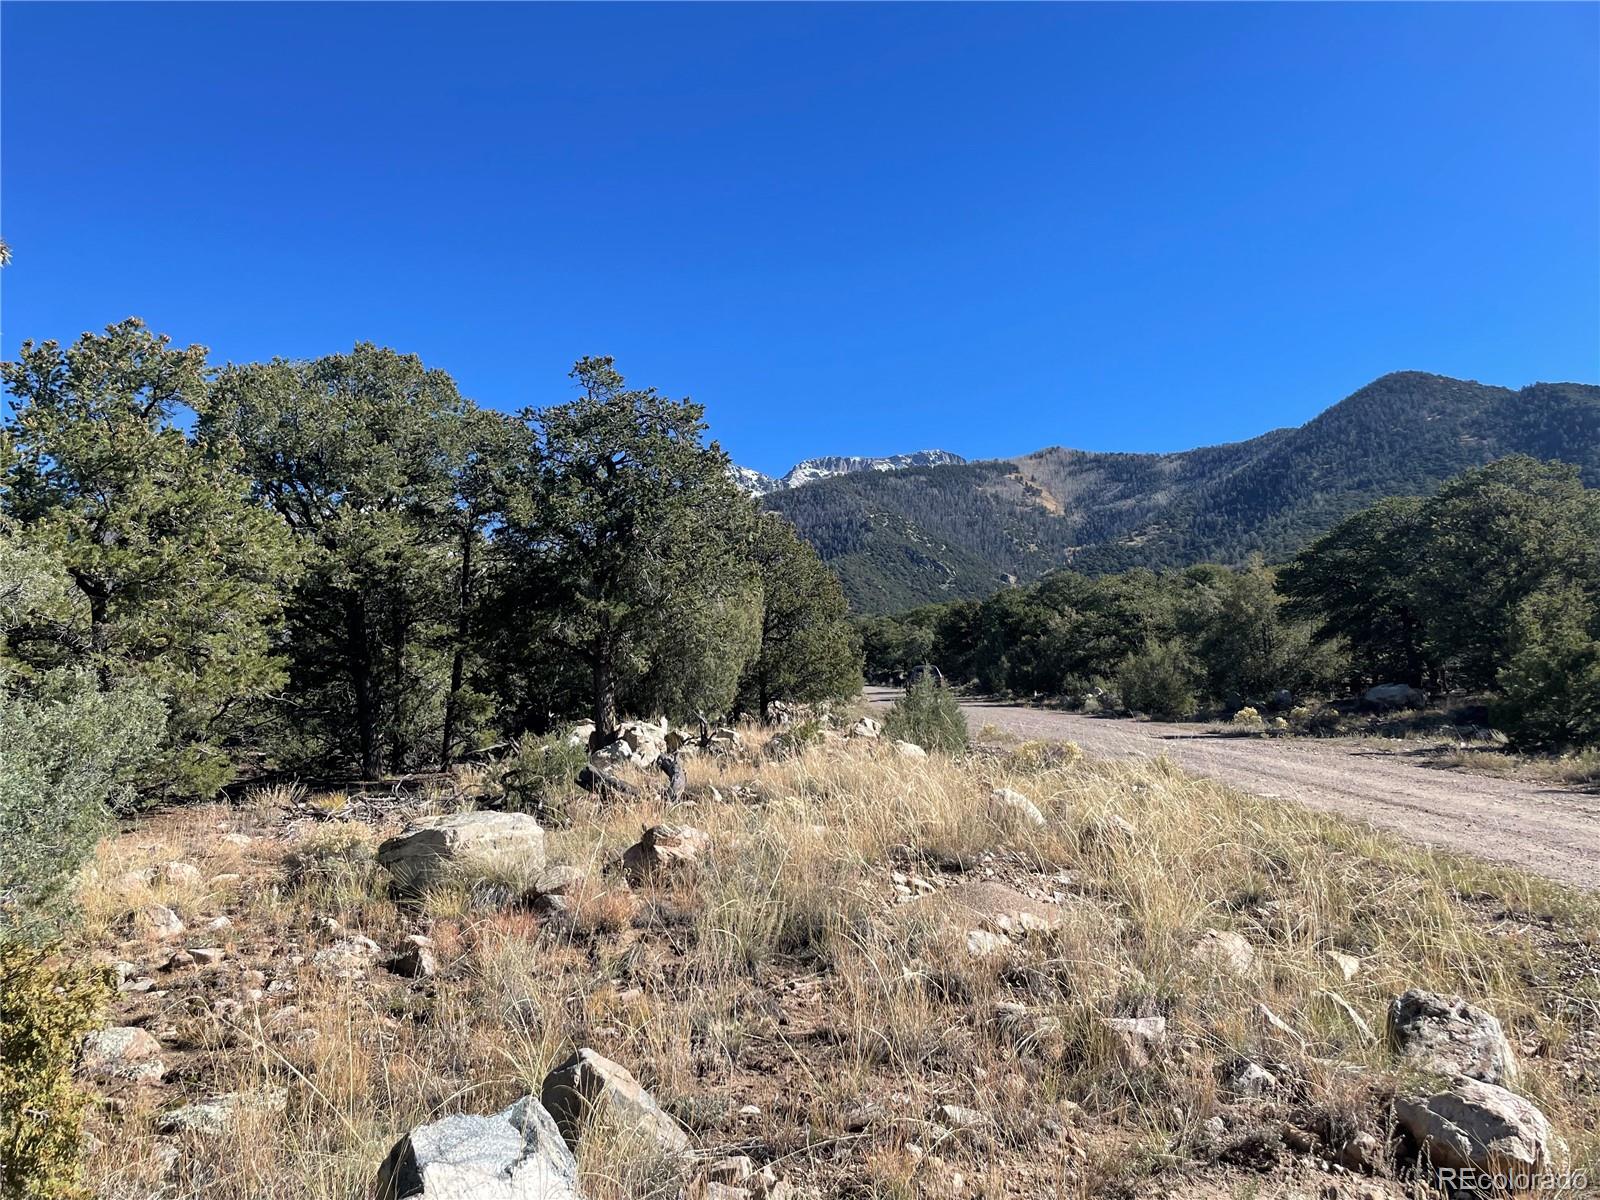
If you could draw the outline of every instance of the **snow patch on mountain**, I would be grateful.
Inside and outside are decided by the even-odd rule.
[[[781,477],[774,478],[748,468],[733,466],[732,472],[737,483],[750,494],[759,496],[783,489],[797,487],[835,476],[865,471],[892,471],[915,467],[964,464],[966,460],[960,456],[944,450],[924,450],[916,452],[879,457],[861,456],[826,456],[804,460],[797,464]]]

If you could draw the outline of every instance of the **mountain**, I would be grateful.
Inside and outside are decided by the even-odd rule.
[[[1343,517],[1385,496],[1427,494],[1455,473],[1514,452],[1573,462],[1591,486],[1600,486],[1600,386],[1573,383],[1537,384],[1515,390],[1416,372],[1385,375],[1298,428],[1278,429],[1249,440],[1170,454],[1104,453],[1052,448],[1011,459],[840,474],[798,488],[782,487],[765,494],[764,505],[789,517],[839,575],[853,606],[860,612],[888,612],[934,601],[984,596],[1013,580],[1027,581],[1064,565],[1093,574],[1136,567],[1178,567],[1199,561],[1242,562],[1254,554],[1280,561]]]
[[[804,460],[776,479],[746,467],[734,466],[732,470],[736,482],[750,494],[760,496],[842,475],[864,472],[882,472],[902,470],[906,468],[964,464],[966,459],[944,450],[925,450],[910,453],[878,457],[850,456],[826,456]]]

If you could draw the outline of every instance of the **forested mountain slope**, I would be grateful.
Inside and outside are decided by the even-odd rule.
[[[1013,459],[840,476],[767,496],[763,503],[789,517],[837,572],[858,611],[885,612],[935,600],[986,595],[1014,576],[1024,581],[1068,564],[1085,572],[1178,566],[1200,561],[1240,562],[1257,553],[1272,561],[1286,556],[1341,518],[1384,496],[1428,493],[1453,473],[1518,452],[1577,463],[1591,486],[1600,482],[1600,387],[1584,384],[1535,384],[1517,391],[1417,372],[1385,375],[1298,428],[1273,431],[1248,441],[1170,454],[1114,454],[1051,448]]]

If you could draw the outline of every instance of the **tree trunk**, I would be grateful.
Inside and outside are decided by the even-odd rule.
[[[448,769],[451,764],[454,745],[459,695],[463,681],[466,650],[470,629],[470,603],[473,538],[470,524],[463,538],[460,572],[458,582],[458,615],[455,647],[452,661],[451,680],[444,711],[440,759],[442,769]]]
[[[364,779],[377,779],[381,773],[378,751],[372,673],[364,609],[358,598],[347,599],[347,643],[348,665],[355,701],[362,774]]]
[[[597,647],[592,673],[592,719],[595,725],[595,738],[608,740],[617,725],[616,683],[609,646],[603,643]]]

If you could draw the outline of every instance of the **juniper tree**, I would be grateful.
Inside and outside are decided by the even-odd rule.
[[[859,638],[849,622],[845,598],[838,580],[786,519],[774,514],[762,514],[751,554],[762,583],[759,649],[746,668],[741,685],[741,703],[767,720],[774,701],[811,702],[855,693],[861,686],[861,654]]]
[[[460,716],[463,639],[477,574],[471,558],[495,503],[489,460],[499,453],[497,418],[474,409],[445,371],[426,368],[418,358],[362,342],[353,351],[307,362],[283,360],[229,367],[222,372],[202,414],[201,429],[238,440],[260,497],[283,517],[305,548],[307,572],[289,607],[291,728],[296,756],[355,762],[366,778],[419,763],[442,749],[447,711],[453,744]]]
[[[747,555],[755,509],[730,480],[728,458],[715,443],[704,444],[703,407],[647,389],[629,389],[610,357],[581,359],[571,373],[583,394],[568,403],[524,414],[539,436],[537,470],[505,533],[508,613],[527,629],[537,623],[542,651],[575,659],[583,668],[585,707],[602,735],[615,729],[620,707],[669,707],[682,716],[697,710],[724,711],[732,704],[740,670],[754,648],[758,585]]]
[[[238,447],[228,439],[196,437],[178,424],[185,410],[200,404],[208,383],[205,347],[176,348],[133,318],[63,348],[54,341],[22,343],[17,360],[0,367],[15,410],[7,428],[4,510],[19,524],[21,541],[51,554],[70,584],[53,605],[37,609],[9,634],[13,654],[34,668],[85,667],[105,692],[134,681],[163,696],[167,711],[165,752],[147,783],[153,788],[181,794],[208,794],[227,779],[231,768],[223,747],[245,706],[277,688],[284,676],[271,633],[282,607],[281,584],[293,578],[295,558],[283,521],[251,500],[249,482],[240,472]]]

